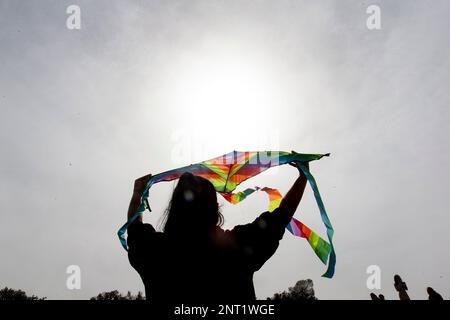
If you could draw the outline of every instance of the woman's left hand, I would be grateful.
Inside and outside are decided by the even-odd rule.
[[[303,174],[303,172],[299,166],[299,164],[301,164],[309,170],[309,162],[290,162],[289,164],[294,167],[298,170],[300,175],[302,176]]]

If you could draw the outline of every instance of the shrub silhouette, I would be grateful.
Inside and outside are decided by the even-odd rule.
[[[288,290],[281,293],[276,293],[272,298],[268,298],[268,300],[281,301],[296,301],[315,300],[319,300],[315,296],[313,285],[313,282],[310,278],[305,280],[298,280],[294,287],[287,288]]]
[[[2,289],[0,289],[0,300],[45,300],[46,298],[47,297],[40,298],[34,295],[30,296],[27,296],[26,292],[23,291],[19,289],[19,290],[12,289],[12,288],[5,287]]]
[[[139,291],[137,295],[132,295],[130,291],[128,291],[126,295],[123,295],[117,290],[107,292],[103,292],[99,294],[95,297],[93,297],[89,300],[94,300],[101,301],[99,300],[106,301],[104,300],[109,301],[128,300],[145,300],[145,298],[141,292]]]

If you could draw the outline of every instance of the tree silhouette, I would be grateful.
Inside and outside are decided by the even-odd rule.
[[[23,291],[19,289],[19,290],[12,289],[12,288],[5,287],[2,289],[0,289],[0,300],[4,300],[2,301],[9,300],[45,300],[46,298],[47,297],[40,298],[34,295],[30,296],[27,296],[26,292]]]
[[[310,279],[305,280],[300,280],[296,283],[294,287],[288,287],[288,291],[284,291],[281,293],[276,293],[272,298],[268,298],[268,300],[281,301],[296,301],[315,300],[319,300],[315,296],[313,285],[313,281]]]
[[[128,291],[126,295],[123,295],[117,290],[107,292],[103,292],[99,294],[95,297],[93,297],[89,300],[104,300],[108,301],[127,300],[145,300],[145,298],[141,292],[139,291],[137,295],[132,295],[130,291]]]

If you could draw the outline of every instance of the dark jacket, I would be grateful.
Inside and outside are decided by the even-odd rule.
[[[162,232],[156,232],[152,225],[139,222],[134,222],[128,230],[129,261],[141,276],[144,284],[147,299],[155,301],[201,301],[208,302],[231,301],[250,301],[256,299],[253,283],[253,275],[275,252],[283,235],[290,218],[281,209],[277,209],[272,212],[263,212],[254,222],[244,225],[239,225],[230,230],[226,231],[217,226],[207,239],[186,238],[181,241],[172,239]]]

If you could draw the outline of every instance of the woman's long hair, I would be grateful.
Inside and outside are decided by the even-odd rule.
[[[163,230],[167,235],[177,238],[194,238],[206,236],[216,226],[221,226],[224,220],[218,206],[216,191],[212,183],[206,179],[189,173],[184,173],[180,178],[174,190],[168,207],[166,212]]]

